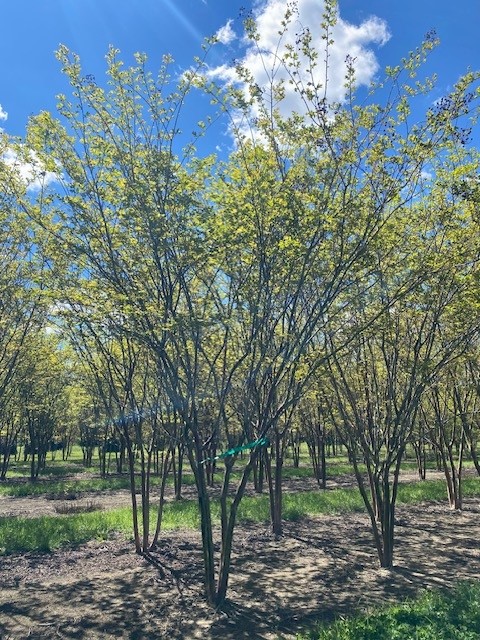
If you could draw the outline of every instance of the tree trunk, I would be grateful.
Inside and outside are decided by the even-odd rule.
[[[229,510],[227,505],[228,491],[228,486],[231,470],[233,466],[233,460],[226,465],[224,480],[221,497],[222,541],[219,577],[217,590],[216,605],[218,607],[222,605],[226,598],[231,565],[231,558],[234,530],[239,506],[245,492],[246,487],[251,471],[255,464],[258,457],[258,451],[252,451],[250,455],[250,459],[244,470],[239,484]]]
[[[184,451],[184,446],[180,443],[177,448],[177,463],[175,463],[175,455],[173,458],[172,466],[174,481],[175,500],[181,500],[182,498],[183,467]]]
[[[168,448],[166,456],[163,456],[162,465],[162,472],[160,488],[156,527],[150,549],[152,549],[156,547],[161,529],[163,515],[164,499],[167,478],[171,465],[171,460],[172,450]]]
[[[130,446],[128,453],[129,466],[130,488],[132,507],[133,533],[136,553],[141,554],[142,552],[142,547],[139,529],[138,508],[138,504],[136,494],[136,486],[134,462],[134,454]]]
[[[204,570],[204,584],[207,603],[215,607],[217,603],[217,595],[215,581],[215,562],[213,536],[210,502],[204,468],[197,461],[201,460],[202,452],[202,448],[198,438],[198,433],[194,432],[194,448],[189,443],[187,450],[191,468],[194,475],[197,489],[201,525],[202,547]]]
[[[256,493],[263,493],[265,476],[266,475],[265,468],[265,453],[263,448],[258,456],[257,456],[253,466],[253,476],[254,488]]]
[[[275,429],[274,434],[275,460],[275,468],[273,473],[270,459],[267,466],[269,490],[270,507],[272,531],[277,539],[283,535],[282,509],[283,495],[282,478],[283,480],[283,456],[282,439],[284,434]]]
[[[426,451],[425,444],[422,440],[418,442],[412,442],[413,447],[415,452],[416,459],[419,478],[422,481],[426,479]]]

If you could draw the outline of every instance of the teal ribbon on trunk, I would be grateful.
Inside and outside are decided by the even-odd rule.
[[[235,455],[243,451],[252,449],[258,446],[269,446],[269,439],[265,436],[256,440],[241,446],[235,447],[228,450],[212,458],[207,458],[201,461],[200,464],[203,464],[209,461],[212,461]]]

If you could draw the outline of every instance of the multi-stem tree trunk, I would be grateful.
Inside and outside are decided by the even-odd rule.
[[[440,442],[440,453],[442,457],[443,468],[446,481],[449,505],[452,510],[461,510],[463,505],[462,484],[462,477],[463,461],[465,446],[464,447],[465,439],[462,433],[462,438],[460,444],[457,457],[455,454],[453,448],[446,443]]]
[[[268,454],[267,450],[262,449],[261,453],[257,456],[253,466],[253,477],[254,489],[256,493],[263,493],[264,486],[264,482],[266,478],[266,456],[270,454]]]
[[[283,536],[283,523],[282,519],[283,511],[283,469],[284,457],[285,437],[286,429],[280,430],[276,425],[273,430],[272,445],[275,465],[273,467],[270,453],[266,452],[266,470],[269,490],[270,510],[272,531],[276,538]]]
[[[296,429],[292,431],[290,441],[290,446],[292,451],[293,467],[298,468],[300,464],[301,446],[302,441],[300,431]]]
[[[395,510],[399,479],[400,466],[403,453],[401,450],[397,457],[388,464],[384,464],[381,469],[368,467],[368,477],[370,492],[365,485],[363,475],[358,466],[357,458],[354,451],[352,457],[355,474],[361,495],[370,518],[375,545],[380,565],[383,569],[393,567],[394,552]]]
[[[174,484],[174,488],[175,500],[182,500],[183,472],[183,465],[185,452],[185,448],[183,443],[178,443],[176,449],[173,453],[172,462],[172,469]]]
[[[428,395],[429,405],[432,414],[431,418],[430,437],[435,445],[435,449],[445,476],[449,505],[452,510],[460,510],[462,506],[462,471],[466,440],[465,427],[467,423],[467,412],[468,404],[466,398],[462,396],[457,381],[450,371],[443,384],[437,384],[431,389]]]
[[[309,426],[307,433],[306,440],[313,470],[314,476],[321,489],[326,489],[327,478],[326,475],[326,451],[324,431],[321,425],[318,423],[314,426]]]
[[[205,596],[208,603],[213,606],[217,606],[217,594],[215,580],[215,551],[213,539],[213,531],[210,501],[204,466],[200,462],[202,461],[203,449],[197,429],[192,429],[192,441],[188,442],[186,449],[191,468],[194,475],[197,491],[197,496],[200,515],[203,559]]]
[[[171,468],[172,462],[174,455],[174,450],[170,447],[165,454],[163,452],[161,463],[161,479],[159,491],[159,501],[158,506],[156,526],[150,549],[154,549],[157,545],[162,523],[164,503],[164,498],[167,479],[169,471]]]
[[[418,422],[418,432],[413,435],[411,439],[411,443],[414,450],[417,464],[418,475],[420,480],[425,480],[426,478],[427,455],[426,446],[426,440],[424,416],[421,411]]]
[[[13,419],[8,420],[8,416],[4,416],[4,435],[0,437],[0,452],[1,456],[0,471],[0,480],[5,480],[10,461],[11,455],[16,456],[19,448],[17,445],[17,439],[20,428]]]
[[[225,464],[224,480],[220,499],[221,507],[221,521],[222,539],[220,559],[220,565],[216,599],[216,605],[221,606],[225,600],[227,591],[231,565],[231,557],[235,524],[237,519],[238,509],[245,492],[246,486],[253,467],[259,454],[259,449],[250,452],[250,458],[243,471],[241,478],[230,506],[227,501],[230,476],[235,459],[227,460]]]
[[[470,450],[470,454],[475,468],[477,472],[477,475],[480,476],[480,462],[477,451],[476,446],[475,440],[471,435],[468,439],[468,442]]]

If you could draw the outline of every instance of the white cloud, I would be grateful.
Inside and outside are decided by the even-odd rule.
[[[0,122],[8,119],[8,113],[3,109],[1,103],[0,105]],[[4,130],[1,126],[0,129],[0,134],[4,132]]]
[[[21,158],[15,150],[8,146],[8,140],[3,130],[0,126],[0,134],[4,134],[2,140],[4,142],[3,149],[0,148],[0,161],[14,172],[23,181],[26,186],[28,191],[37,191],[54,181],[58,180],[58,174],[51,171],[45,171],[36,155],[30,151],[27,159]],[[8,113],[0,106],[0,121],[8,119]]]
[[[293,112],[303,113],[305,107],[298,94],[288,82],[288,73],[279,62],[289,46],[295,46],[298,34],[308,28],[312,45],[318,52],[317,65],[313,71],[313,81],[322,86],[321,95],[327,85],[327,98],[329,102],[343,102],[345,98],[345,77],[347,69],[347,57],[354,60],[357,86],[368,86],[373,80],[379,68],[373,47],[383,46],[389,39],[390,35],[387,24],[378,17],[372,16],[358,25],[351,24],[339,16],[331,34],[334,44],[329,47],[328,70],[327,79],[325,72],[325,42],[321,24],[324,20],[324,0],[297,0],[297,11],[281,41],[279,33],[286,6],[284,0],[262,0],[255,10],[255,16],[259,37],[254,46],[246,41],[244,51],[237,58],[251,73],[255,83],[265,91],[264,96],[269,100],[269,90],[273,82],[285,80],[285,97],[279,107],[283,115],[288,115]],[[209,70],[209,77],[227,83],[239,82],[234,67],[225,64]],[[308,66],[307,60],[300,55],[299,75],[294,78],[305,86],[312,78],[307,77],[306,70]],[[222,28],[227,35],[230,22]]]
[[[236,39],[236,35],[232,27],[232,20],[230,20],[216,32],[215,37],[220,43],[227,45],[234,41]]]
[[[21,159],[14,149],[8,148],[0,158],[4,163],[17,173],[20,178],[26,185],[28,191],[37,191],[51,183],[57,181],[59,177],[57,173],[50,171],[46,171],[34,153],[30,151],[28,160]]]

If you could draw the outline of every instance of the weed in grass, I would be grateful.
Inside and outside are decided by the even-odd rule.
[[[285,520],[292,522],[297,522],[301,520],[304,516],[304,515],[300,510],[295,508],[296,507],[291,507],[286,509],[285,508],[283,516]]]
[[[90,501],[84,504],[77,504],[65,503],[54,506],[55,512],[64,515],[69,515],[83,513],[88,513],[96,511],[101,511],[105,508],[101,504]]]

